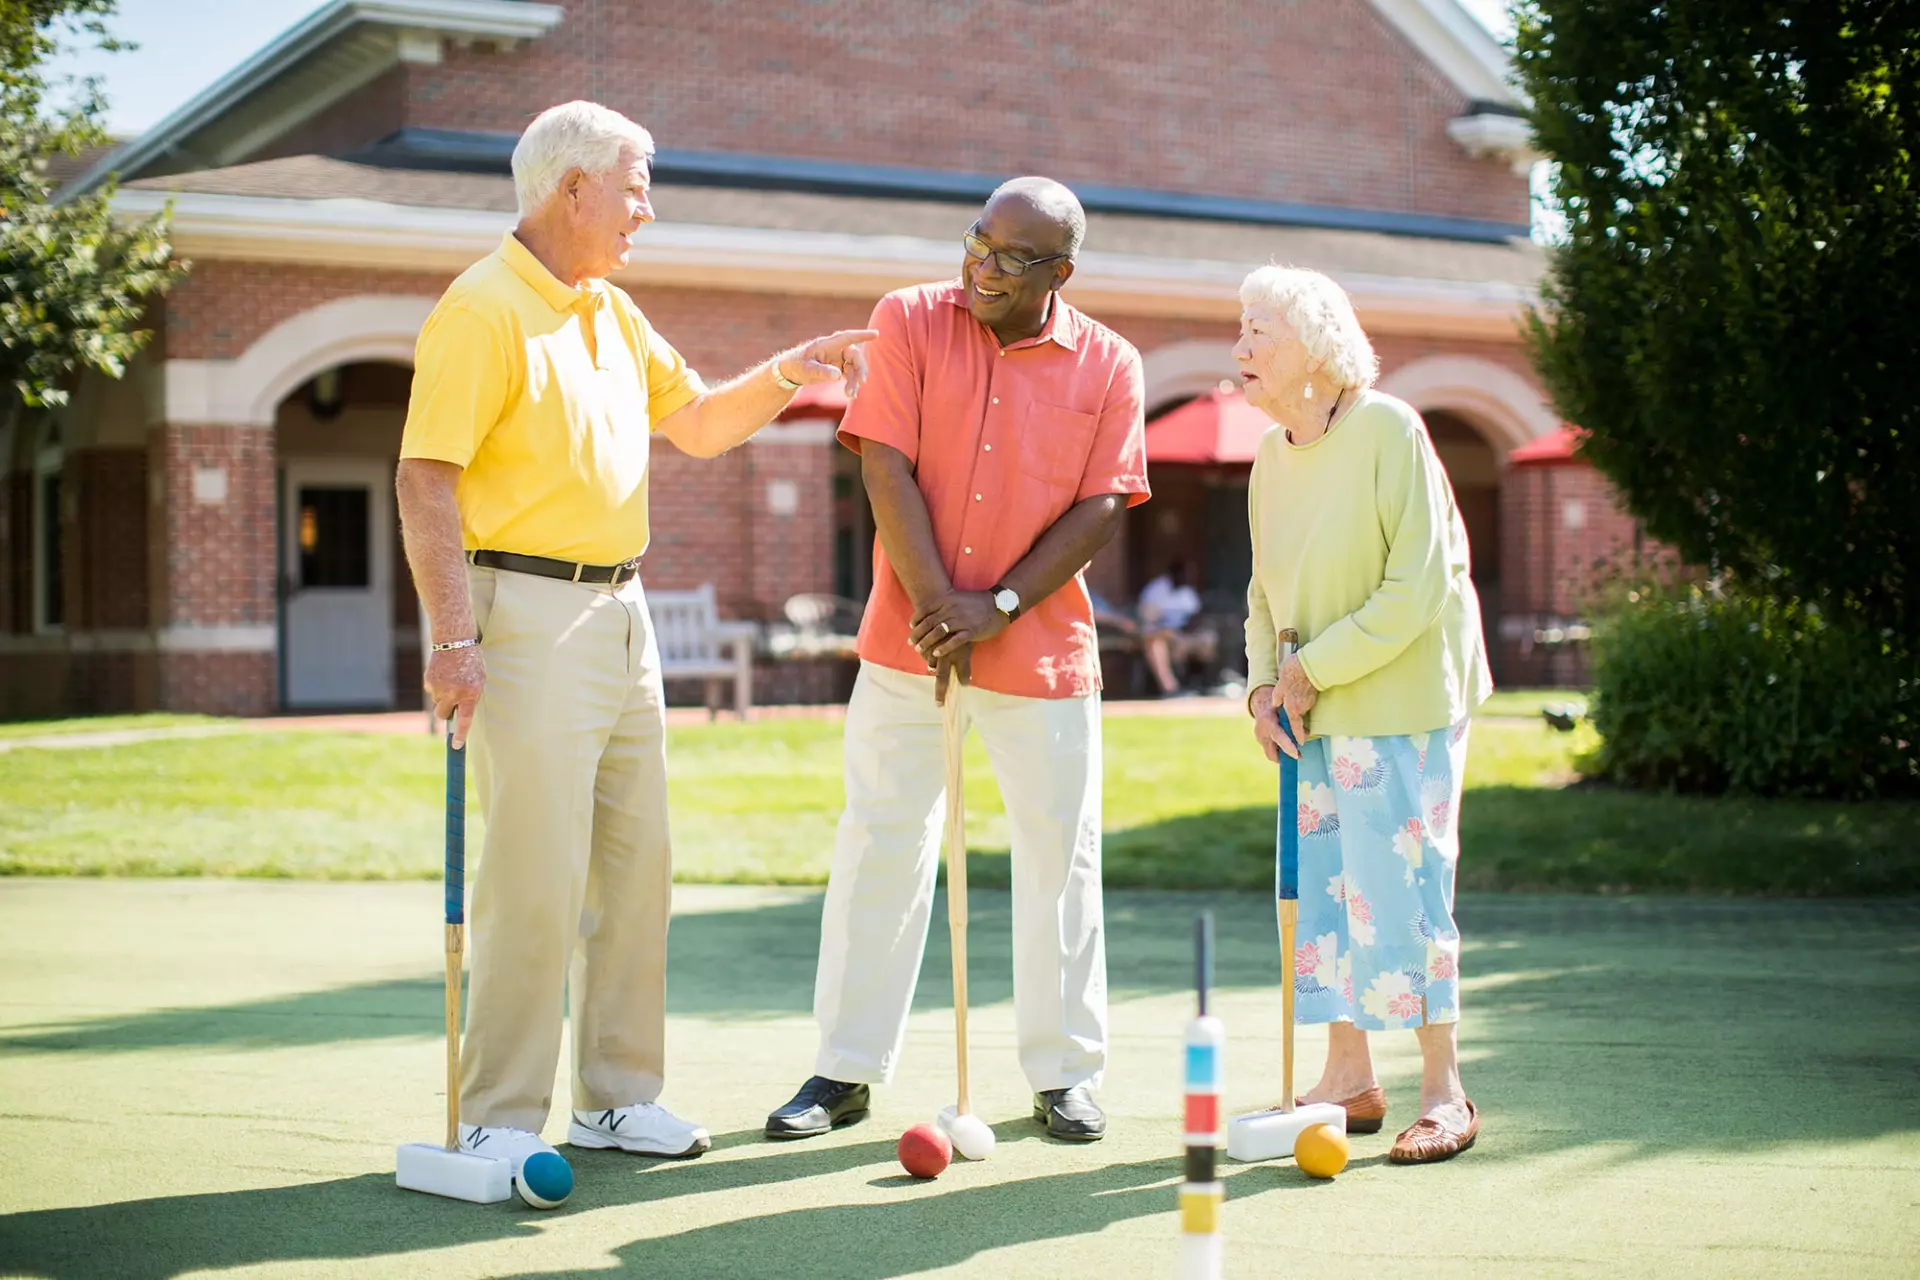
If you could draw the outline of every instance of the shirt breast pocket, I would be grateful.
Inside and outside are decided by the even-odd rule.
[[[1021,469],[1030,476],[1057,487],[1077,489],[1081,481],[1097,425],[1097,415],[1035,402],[1029,409],[1021,435],[1019,456]]]

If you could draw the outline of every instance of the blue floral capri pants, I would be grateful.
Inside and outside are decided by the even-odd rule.
[[[1299,930],[1296,957],[1296,1022],[1305,1024],[1348,1020],[1365,1030],[1401,1029],[1459,1019],[1459,934],[1453,918],[1455,872],[1459,854],[1457,825],[1468,737],[1468,721],[1448,728],[1404,736],[1314,738],[1303,747],[1299,775]]]

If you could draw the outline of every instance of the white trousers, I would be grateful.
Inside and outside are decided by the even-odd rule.
[[[844,725],[846,796],[824,908],[814,1007],[821,1034],[815,1074],[846,1082],[886,1083],[896,1071],[929,927],[939,860],[945,801],[944,734],[932,678],[862,662]],[[1015,1013],[1021,1066],[1034,1091],[1098,1083],[1106,1059],[1106,977],[1100,867],[1101,750],[1099,697],[1026,699],[968,687],[960,692],[965,722],[981,734],[1003,797],[1011,831],[1012,925]]]

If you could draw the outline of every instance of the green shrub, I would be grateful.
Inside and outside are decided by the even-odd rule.
[[[1920,796],[1920,664],[1912,647],[1851,619],[1834,618],[1798,602],[1782,602],[1742,591],[1722,592],[1698,585],[1632,592],[1604,613],[1593,642],[1594,722],[1604,741],[1584,766],[1591,773],[1624,785],[1697,792],[1858,798]]]

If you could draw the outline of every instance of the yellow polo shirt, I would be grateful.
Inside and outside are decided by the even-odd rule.
[[[463,468],[456,490],[466,550],[486,549],[596,564],[616,564],[641,555],[649,541],[647,482],[652,428],[705,391],[699,377],[649,323],[626,292],[601,280],[577,289],[557,279],[509,231],[498,250],[457,277],[429,317],[418,339],[413,383],[400,457],[447,461]]]

